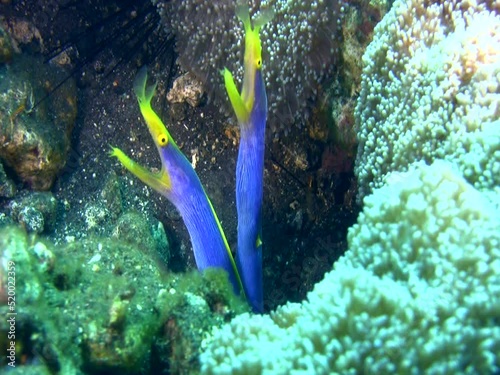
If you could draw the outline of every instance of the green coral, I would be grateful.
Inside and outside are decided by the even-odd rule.
[[[161,312],[160,321],[165,322],[162,329],[163,334],[159,336],[155,343],[156,350],[159,354],[157,360],[162,370],[168,369],[170,373],[193,373],[199,370],[199,356],[203,339],[207,336],[213,327],[218,327],[236,315],[249,311],[249,305],[242,299],[234,295],[232,288],[225,271],[218,269],[208,269],[202,273],[195,271],[186,274],[181,277],[172,277],[168,283],[170,287],[164,289],[159,293],[156,303],[157,310]]]
[[[16,338],[18,373],[27,373],[31,371],[69,374],[92,373],[156,373],[158,363],[176,373],[189,373],[199,368],[198,357],[201,342],[211,327],[220,325],[235,315],[248,310],[247,304],[233,294],[226,274],[219,270],[208,270],[203,274],[198,273],[178,274],[167,273],[159,266],[155,255],[138,245],[114,239],[91,237],[63,245],[55,246],[14,227],[0,228],[0,313],[5,315],[7,311],[7,268],[9,260],[16,263],[16,321],[19,334]],[[0,348],[6,352],[8,323],[5,319],[0,324]],[[148,227],[135,233],[149,232]],[[21,358],[25,358],[25,364],[21,367]]]
[[[313,373],[317,374],[398,373],[464,373],[471,374],[496,372],[500,367],[500,329],[496,320],[500,311],[500,216],[485,197],[460,176],[448,162],[438,161],[431,166],[420,164],[412,166],[410,172],[391,175],[390,182],[365,199],[365,207],[356,224],[349,231],[349,250],[301,304],[287,304],[268,316],[241,315],[215,333],[207,349],[201,356],[202,372],[208,374]]]

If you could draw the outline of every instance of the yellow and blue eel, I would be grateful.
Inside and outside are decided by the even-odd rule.
[[[166,197],[179,211],[188,230],[192,244],[196,263],[199,270],[203,270],[209,267],[216,267],[224,269],[228,274],[236,294],[240,294],[243,289],[241,280],[234,260],[224,233],[215,211],[198,177],[191,164],[178,147],[162,121],[152,108],[151,100],[154,95],[156,85],[147,86],[147,70],[144,66],[138,73],[134,83],[134,90],[137,97],[141,113],[158,150],[162,165],[160,172],[154,173],[136,163],[118,148],[112,147],[111,155],[117,158],[123,166],[147,185]]]
[[[267,99],[262,70],[262,50],[259,32],[262,26],[271,20],[273,14],[270,10],[261,12],[260,17],[254,20],[252,24],[247,6],[242,5],[237,7],[237,15],[244,25],[245,35],[244,71],[241,94],[238,90],[231,73],[226,67],[223,72],[225,87],[240,128],[240,141],[236,171],[236,197],[238,224],[236,262],[247,299],[255,312],[263,312],[262,242],[261,237],[261,217],[263,193],[264,154],[265,144],[265,133],[267,114]]]

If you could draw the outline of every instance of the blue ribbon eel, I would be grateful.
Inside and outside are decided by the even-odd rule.
[[[259,32],[262,26],[271,20],[273,15],[271,10],[265,10],[260,13],[260,17],[251,22],[248,7],[242,5],[237,7],[237,15],[244,25],[245,35],[244,74],[241,95],[238,90],[231,73],[226,67],[223,72],[225,87],[240,128],[240,140],[236,172],[236,199],[238,218],[238,245],[236,255],[236,262],[242,281],[246,296],[254,312],[263,312],[263,285],[262,262],[261,219],[263,192],[264,152],[265,146],[265,133],[267,114],[267,99],[262,71],[262,50]]]
[[[144,66],[138,73],[134,83],[134,90],[137,97],[141,113],[158,150],[162,165],[161,172],[153,173],[132,160],[119,149],[112,147],[111,155],[117,158],[123,166],[147,185],[166,197],[179,211],[189,233],[194,253],[196,264],[199,270],[203,270],[209,267],[223,268],[228,274],[236,294],[240,294],[243,289],[240,277],[226,238],[216,213],[197,175],[189,161],[179,149],[174,140],[161,120],[151,107],[151,100],[154,94],[156,85],[146,87],[147,79],[147,71]]]

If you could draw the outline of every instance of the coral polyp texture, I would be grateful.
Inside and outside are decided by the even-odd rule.
[[[407,0],[396,2],[375,30],[374,38],[363,58],[362,88],[356,110],[359,150],[356,166],[364,206],[357,223],[348,232],[348,251],[302,303],[288,303],[267,316],[240,315],[214,333],[206,342],[207,350],[200,356],[204,374],[284,374],[295,373],[336,374],[487,374],[500,372],[500,230],[500,210],[491,202],[500,203],[500,87],[500,41],[498,7],[492,2],[457,1],[437,2]]]
[[[356,110],[359,146],[355,171],[358,177],[361,198],[384,183],[384,176],[390,171],[405,171],[412,162],[421,160],[429,164],[435,159],[442,158],[454,163],[465,178],[479,190],[499,189],[500,175],[500,9],[495,1],[433,1],[411,0],[395,2],[392,9],[376,27],[374,37],[363,57],[362,88]]]
[[[500,215],[487,198],[464,179],[451,163],[439,160],[429,166],[421,163],[411,166],[409,172],[392,174],[387,185],[365,198],[363,211],[348,234],[349,250],[301,304],[288,303],[267,316],[240,315],[214,333],[206,351],[201,356],[202,372],[206,374],[287,374],[291,373],[338,374],[379,374],[383,373],[416,374],[423,373],[446,374],[486,374],[498,372],[500,368],[500,327],[498,323],[500,302]]]
[[[263,69],[269,105],[268,123],[271,129],[285,129],[293,123],[302,124],[308,115],[308,100],[314,97],[322,80],[330,75],[339,56],[340,28],[342,1],[338,0],[253,0],[248,2],[254,15],[260,9],[273,8],[275,17],[260,32],[263,49]],[[226,66],[233,74],[240,85],[243,77],[243,68],[236,63],[243,60],[243,33],[235,15],[236,0],[207,1],[191,0],[169,2],[158,0],[153,0],[157,5],[167,29],[175,34],[179,57],[178,61],[183,69],[189,71],[203,82],[210,96],[220,103],[230,112],[220,72]]]

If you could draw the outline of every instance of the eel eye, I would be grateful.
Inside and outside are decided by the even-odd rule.
[[[167,145],[168,143],[168,137],[164,134],[160,134],[157,139],[159,145],[162,146],[162,147]]]
[[[258,60],[257,60],[256,64],[257,62],[257,67],[260,68],[262,63],[260,59]]]

